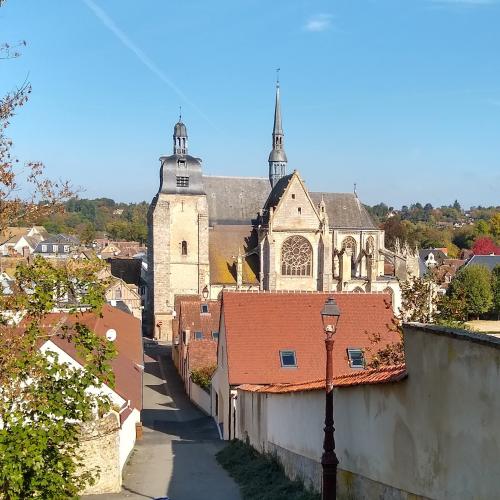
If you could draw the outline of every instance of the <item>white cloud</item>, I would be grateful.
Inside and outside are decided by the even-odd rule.
[[[330,29],[332,22],[332,15],[323,13],[313,16],[308,20],[304,26],[304,30],[311,32],[321,32]]]

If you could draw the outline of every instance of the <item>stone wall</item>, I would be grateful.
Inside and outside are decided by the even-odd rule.
[[[81,443],[80,447],[82,456],[84,457],[85,469],[91,471],[99,469],[98,479],[95,484],[86,488],[81,494],[92,494],[113,493],[120,492],[121,486],[120,447],[119,433],[120,429],[119,418],[116,413],[111,413],[99,420],[85,424],[82,428]]]

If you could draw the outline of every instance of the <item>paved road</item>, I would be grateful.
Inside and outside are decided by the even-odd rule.
[[[240,500],[239,488],[221,467],[217,463],[214,455],[223,445],[213,420],[195,407],[188,399],[183,389],[182,382],[171,360],[170,347],[151,344],[145,346],[144,407],[142,418],[144,429],[143,439],[137,442],[135,449],[125,469],[123,489],[121,494],[85,496],[84,500],[142,500],[167,495],[173,500]]]

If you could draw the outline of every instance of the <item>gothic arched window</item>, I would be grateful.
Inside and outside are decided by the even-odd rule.
[[[181,255],[186,256],[187,254],[187,240],[186,242],[185,240],[181,242]]]
[[[351,236],[348,236],[343,240],[342,247],[344,250],[348,250],[352,255],[356,255],[356,243],[355,239]]]
[[[312,247],[308,240],[301,236],[291,236],[284,241],[281,251],[281,269],[282,275],[293,276],[311,276],[312,272]]]

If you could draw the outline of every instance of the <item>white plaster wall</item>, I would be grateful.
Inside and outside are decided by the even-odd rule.
[[[136,437],[136,423],[140,422],[140,412],[134,408],[132,412],[122,424],[119,433],[119,456],[120,470],[122,470],[135,445]]]
[[[211,415],[211,395],[196,384],[189,378],[189,389],[188,393],[192,401],[202,410],[209,415]]]

